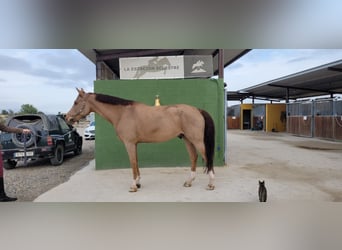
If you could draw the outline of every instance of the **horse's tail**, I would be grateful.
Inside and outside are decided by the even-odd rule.
[[[206,166],[206,172],[213,171],[214,173],[214,168],[213,164],[215,148],[215,126],[212,118],[209,113],[203,110],[199,110],[202,115],[204,118],[205,123],[204,134],[204,140],[206,159],[207,159]]]

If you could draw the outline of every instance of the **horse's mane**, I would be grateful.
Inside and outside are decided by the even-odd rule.
[[[134,101],[121,98],[108,95],[102,94],[95,94],[95,99],[100,102],[106,103],[114,105],[122,105],[124,106],[131,105],[135,102]]]

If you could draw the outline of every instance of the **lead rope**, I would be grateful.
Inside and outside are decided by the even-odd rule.
[[[24,145],[24,165],[27,166],[27,151],[26,144],[27,138],[25,133],[23,133]]]

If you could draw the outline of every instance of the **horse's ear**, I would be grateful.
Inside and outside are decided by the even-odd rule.
[[[76,88],[77,92],[78,90],[79,96],[83,97],[85,93],[85,92],[82,87],[81,89]]]

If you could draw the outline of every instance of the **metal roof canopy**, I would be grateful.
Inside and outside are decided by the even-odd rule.
[[[227,91],[227,100],[230,101],[241,101],[245,99],[249,98],[249,94],[247,93],[240,93],[236,91]]]
[[[273,80],[264,83],[240,90],[237,93],[257,99],[272,99],[285,100],[303,98],[327,95],[333,96],[335,94],[342,94],[342,60],[334,62],[310,69]]]
[[[119,79],[120,75],[119,58],[125,57],[162,56],[192,55],[213,55],[213,67],[214,75],[218,75],[220,67],[219,66],[219,49],[79,49],[79,51],[89,59],[96,65],[100,62],[100,63],[104,63]],[[239,58],[250,51],[250,49],[223,49],[223,67],[225,67],[232,63]]]

